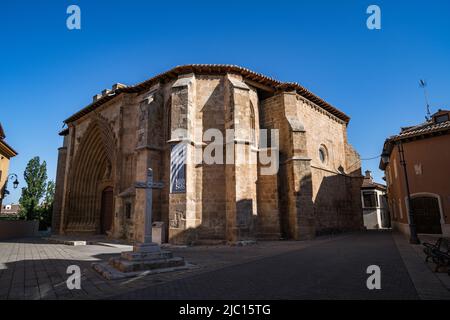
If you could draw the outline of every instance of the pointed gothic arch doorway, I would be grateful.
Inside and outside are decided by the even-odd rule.
[[[108,231],[111,231],[114,226],[114,198],[112,188],[106,189],[104,188],[114,186],[116,181],[116,147],[117,145],[114,133],[106,119],[96,116],[89,124],[76,145],[75,153],[69,174],[69,184],[67,193],[66,214],[63,219],[65,233],[104,234]]]

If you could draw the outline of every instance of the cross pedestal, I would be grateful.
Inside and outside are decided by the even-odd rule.
[[[135,182],[135,188],[145,189],[144,218],[144,238],[143,242],[135,244],[132,251],[121,252],[121,257],[111,258],[108,263],[94,263],[93,267],[105,277],[109,279],[117,279],[136,276],[144,273],[157,273],[180,270],[189,268],[182,257],[173,257],[172,251],[162,250],[158,244],[152,242],[152,189],[157,188],[162,188],[162,183],[153,183],[153,172],[150,167],[147,174],[147,178],[145,182]]]
[[[154,252],[160,252],[161,250],[160,246],[158,244],[154,243],[138,243],[133,246],[133,252],[141,252],[145,253]]]
[[[136,182],[134,187],[141,189],[145,189],[144,218],[144,237],[143,242],[135,245],[133,249],[134,252],[141,252],[145,253],[152,252],[159,252],[160,248],[158,244],[152,242],[152,192],[153,188],[162,188],[162,183],[154,184],[153,179],[153,172],[151,168],[149,168],[147,174],[147,178],[145,182]]]

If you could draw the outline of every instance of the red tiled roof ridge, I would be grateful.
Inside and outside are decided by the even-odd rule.
[[[443,121],[445,122],[437,123],[431,123],[427,125],[419,126],[412,128],[411,129],[400,133],[400,134],[396,135],[393,137],[394,139],[399,138],[407,137],[412,135],[425,133],[437,131],[441,129],[443,129],[450,128],[450,121]]]
[[[435,124],[431,121],[429,120],[425,122],[420,124],[406,127],[401,128],[400,134],[412,131],[421,128]]]
[[[446,134],[450,133],[450,120],[445,121],[436,123],[432,120],[427,120],[426,122],[415,126],[407,127],[407,129],[400,132],[399,134],[390,136],[385,140],[382,153],[387,156],[389,156],[395,144],[400,141],[406,141],[414,139],[423,139],[431,137],[437,135]],[[384,170],[388,162],[384,161],[381,156],[379,167],[380,169]],[[440,110],[432,116],[434,118],[435,115],[444,112],[448,112],[448,110]]]

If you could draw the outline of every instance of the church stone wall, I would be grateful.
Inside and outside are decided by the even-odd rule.
[[[355,154],[350,151],[346,136],[346,124],[303,98],[299,97],[297,102],[298,116],[304,126],[308,143],[308,154],[311,159],[311,167],[316,230],[317,234],[346,230],[360,229],[360,216],[357,196],[355,191],[362,182],[360,170],[351,167],[353,160],[358,161]],[[319,150],[322,146],[326,151],[326,159],[323,163],[319,156]]]
[[[294,93],[282,93],[263,101],[263,126],[276,128],[280,129],[280,151],[279,194],[280,220],[283,237],[298,239],[310,238],[318,234],[338,231],[359,229],[361,225],[361,219],[359,210],[360,202],[357,198],[357,189],[361,183],[358,156],[347,143],[345,123]],[[322,163],[319,157],[319,147],[325,147],[327,151],[326,163]],[[354,161],[357,165],[350,166]]]
[[[200,239],[224,239],[226,226],[225,213],[225,182],[225,168],[223,164],[212,164],[210,165],[198,165],[195,169],[198,174],[195,182],[197,191],[196,198],[196,213],[201,224],[198,229]],[[200,143],[210,143],[214,141],[203,142],[202,133],[209,129],[217,129],[225,136],[225,117],[224,76],[197,76],[197,101],[195,119],[195,129],[198,130],[195,141]],[[200,150],[206,150],[203,145]]]
[[[148,167],[153,168],[154,182],[164,182],[163,189],[153,189],[153,220],[165,222],[169,241],[175,243],[193,243],[205,240],[222,240],[235,241],[258,238],[265,239],[309,239],[317,234],[338,230],[358,229],[361,225],[359,187],[360,168],[359,157],[347,141],[345,123],[293,92],[266,92],[261,99],[261,91],[238,74],[226,74],[208,75],[189,73],[167,82],[156,84],[142,92],[121,94],[85,116],[69,124],[69,132],[59,156],[55,213],[54,226],[63,232],[70,215],[70,178],[73,174],[75,160],[82,147],[80,143],[98,121],[102,123],[101,130],[108,131],[109,146],[114,145],[114,163],[110,180],[99,182],[99,188],[109,184],[114,187],[114,219],[111,237],[142,241],[145,212],[145,190],[135,187],[135,183],[145,181]],[[215,164],[195,163],[194,158],[198,152],[203,153],[212,141],[204,141],[203,134],[207,129],[218,129],[224,136],[223,156],[225,161],[227,147],[232,147],[235,156],[254,157],[254,163]],[[261,150],[259,144],[261,137],[260,129],[279,129],[280,168],[276,175],[261,175],[262,166],[255,164]],[[172,146],[181,142],[186,144],[187,156],[185,192],[176,193],[170,192],[170,156]],[[327,163],[322,163],[319,157],[319,149],[322,145],[327,149]],[[235,138],[225,142],[227,128],[235,130]],[[178,128],[187,129],[184,137],[173,133]],[[99,193],[90,196],[98,200]],[[126,216],[127,208],[132,210]]]

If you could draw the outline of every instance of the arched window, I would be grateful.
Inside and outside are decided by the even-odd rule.
[[[328,162],[328,152],[327,148],[323,145],[322,144],[319,148],[319,158],[321,162],[321,163],[326,165]]]
[[[250,102],[250,125],[251,133],[250,131],[251,144],[254,145],[256,144],[255,121],[255,113],[254,108],[252,102]]]
[[[166,120],[166,141],[170,140],[171,138],[171,98],[170,96],[165,106]]]

